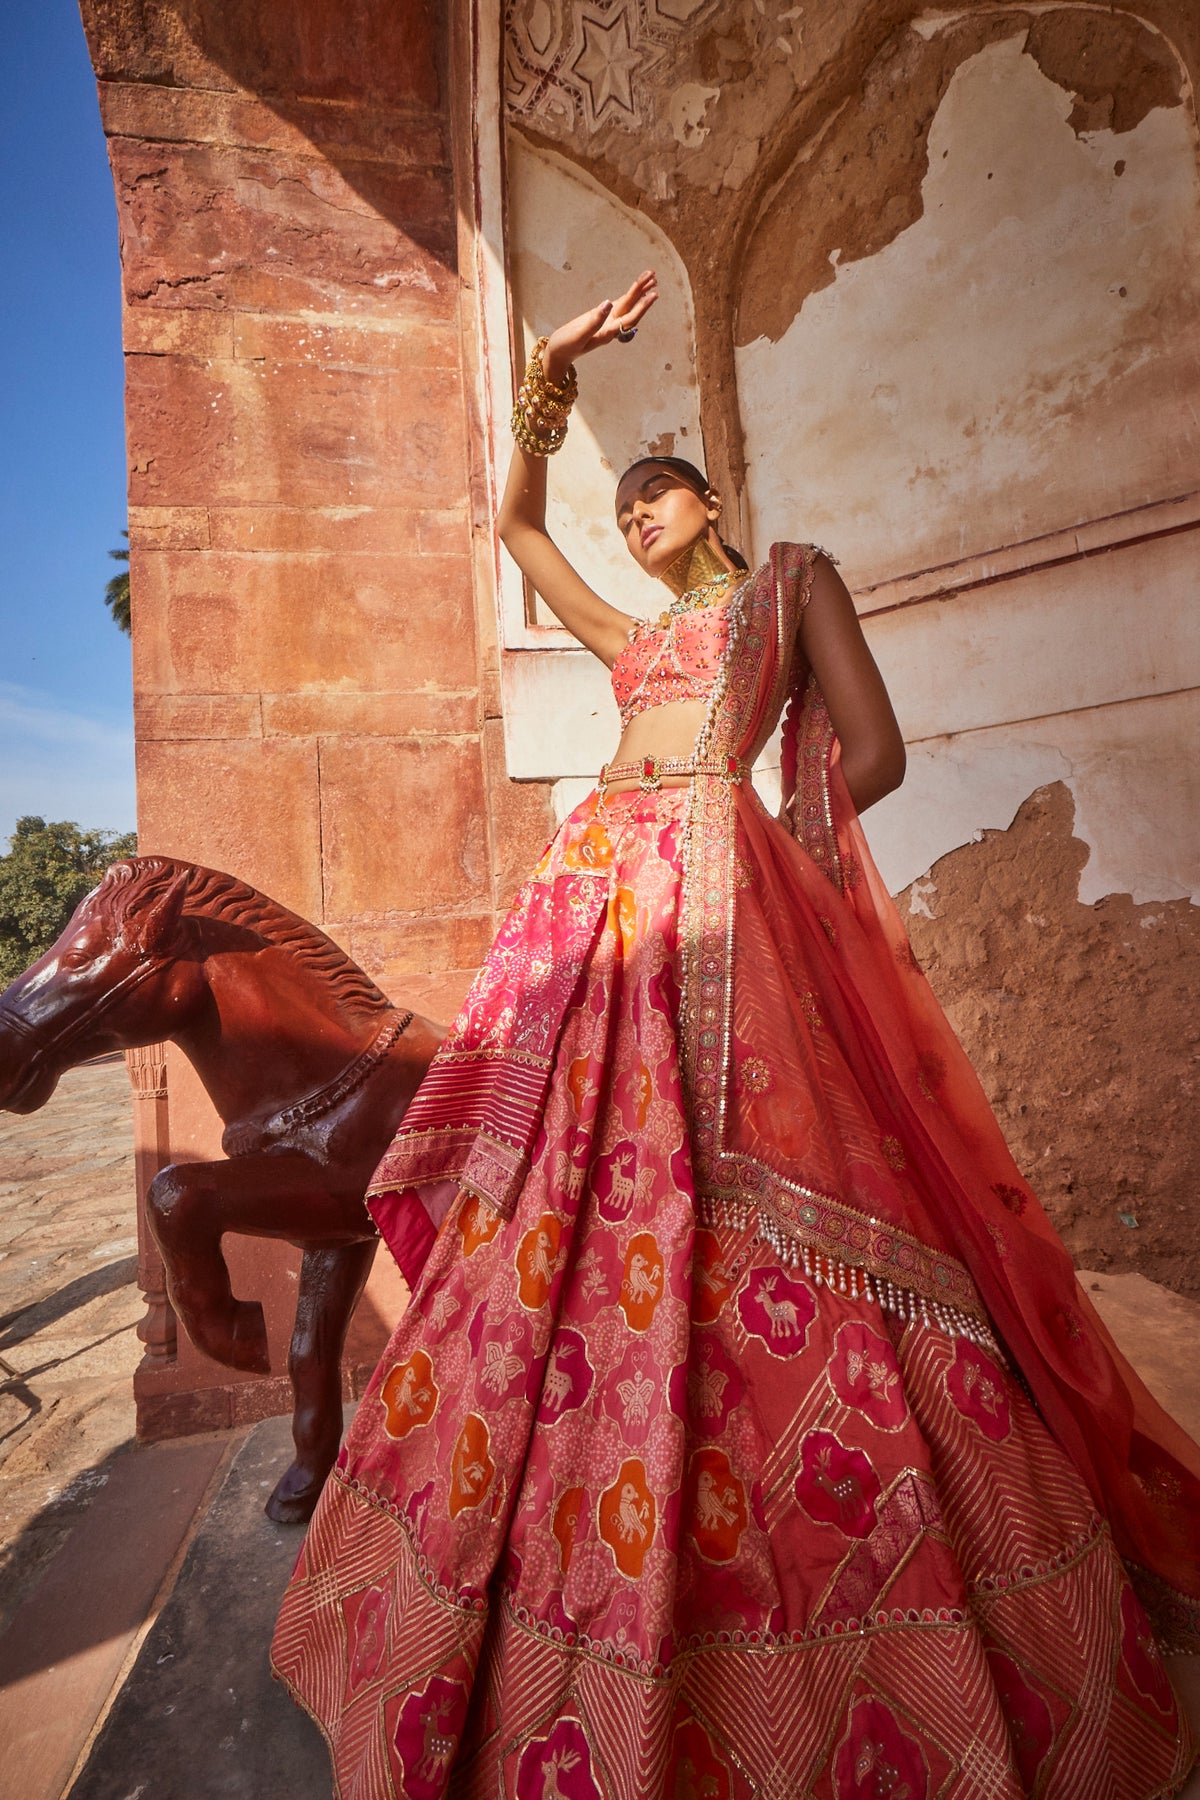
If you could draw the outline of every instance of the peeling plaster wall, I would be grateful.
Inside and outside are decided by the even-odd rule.
[[[794,263],[801,219],[824,194],[826,169],[798,166],[785,203],[768,210],[752,242],[739,315],[738,377],[757,547],[797,529],[841,546],[855,588],[1136,507],[1178,491],[1181,474],[1197,475],[1196,391],[1200,385],[1200,195],[1193,128],[1184,107],[1157,107],[1123,135],[1104,129],[1080,137],[1071,125],[1072,95],[1048,79],[1024,48],[1025,32],[973,54],[956,69],[928,132],[929,169],[919,192],[919,217],[872,256],[850,262],[820,291],[805,291],[815,272]],[[898,98],[893,130],[909,117]]]
[[[708,461],[755,557],[778,535],[824,540],[841,559],[910,742],[910,777],[866,822],[887,879],[911,915],[916,946],[988,1084],[1019,1158],[1048,1195],[1074,1250],[1097,1264],[1126,1261],[1182,1286],[1197,1170],[1190,1094],[1200,871],[1200,780],[1191,751],[1200,721],[1196,577],[1200,499],[1200,190],[1193,88],[1200,71],[1200,17],[1191,0],[955,7],[937,15],[898,0],[615,0],[602,11],[579,0],[513,0],[506,13],[505,105],[524,142],[554,153],[662,229],[686,273],[694,308],[700,420]],[[555,811],[574,803],[607,716],[602,673],[576,704],[590,758],[558,762]],[[640,334],[637,356],[656,348],[656,318]]]

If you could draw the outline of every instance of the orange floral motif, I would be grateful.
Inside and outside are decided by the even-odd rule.
[[[654,1536],[657,1513],[656,1503],[648,1485],[645,1465],[639,1458],[623,1461],[615,1482],[601,1494],[598,1509],[599,1533],[612,1552],[617,1569],[630,1579],[639,1579],[645,1558]]]
[[[493,1239],[499,1230],[501,1222],[500,1214],[473,1195],[467,1195],[459,1212],[457,1221],[465,1255],[469,1257],[478,1249]]]
[[[642,1332],[648,1329],[663,1291],[664,1267],[656,1239],[649,1233],[639,1233],[632,1238],[626,1253],[619,1303],[632,1330]]]
[[[495,1472],[495,1465],[489,1454],[490,1436],[486,1422],[477,1414],[469,1413],[453,1450],[449,1500],[450,1517],[457,1517],[460,1512],[477,1507],[489,1491]]]
[[[518,1297],[522,1306],[531,1311],[536,1311],[544,1304],[556,1272],[561,1235],[561,1223],[554,1215],[547,1213],[540,1217],[537,1224],[522,1236],[516,1255],[516,1266],[518,1277]]]
[[[609,866],[613,858],[612,844],[602,823],[594,818],[580,836],[569,842],[563,853],[563,865],[568,869],[596,869]]]
[[[433,1379],[431,1359],[425,1351],[417,1349],[404,1363],[394,1366],[385,1379],[380,1392],[380,1399],[385,1411],[385,1430],[392,1440],[402,1440],[412,1431],[428,1423],[436,1410],[440,1393]]]
[[[702,1556],[712,1563],[729,1563],[735,1556],[748,1519],[744,1484],[733,1474],[727,1454],[709,1445],[695,1453],[689,1466],[685,1505],[687,1528]]]
[[[621,936],[626,955],[631,954],[637,941],[637,909],[636,898],[633,890],[627,887],[618,887],[611,903],[616,924]]]
[[[553,1513],[552,1529],[559,1548],[560,1566],[564,1576],[570,1567],[585,1491],[581,1485],[563,1490]]]

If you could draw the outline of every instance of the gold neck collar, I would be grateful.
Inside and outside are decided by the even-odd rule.
[[[661,574],[660,578],[676,599],[703,585],[734,574],[710,544],[706,536],[698,539],[684,550]]]

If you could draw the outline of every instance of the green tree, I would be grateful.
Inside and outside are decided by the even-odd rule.
[[[47,822],[38,815],[19,818],[6,855],[0,856],[0,988],[7,985],[52,944],[64,928],[76,906],[112,862],[136,853],[136,834],[81,830],[74,822]]]
[[[110,579],[105,587],[105,600],[114,621],[126,635],[131,635],[131,609],[129,561],[130,553],[127,543],[126,548],[110,550],[108,554],[114,560],[122,561],[127,565],[124,570]],[[124,531],[120,534],[128,540],[128,532]]]

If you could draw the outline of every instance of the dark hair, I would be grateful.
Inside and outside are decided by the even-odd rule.
[[[618,488],[633,471],[644,466],[662,467],[671,471],[702,498],[712,491],[712,486],[704,472],[690,461],[672,456],[657,456],[649,455],[637,459],[625,470],[617,484]],[[720,539],[722,549],[739,570],[747,570],[749,566],[740,551]]]

